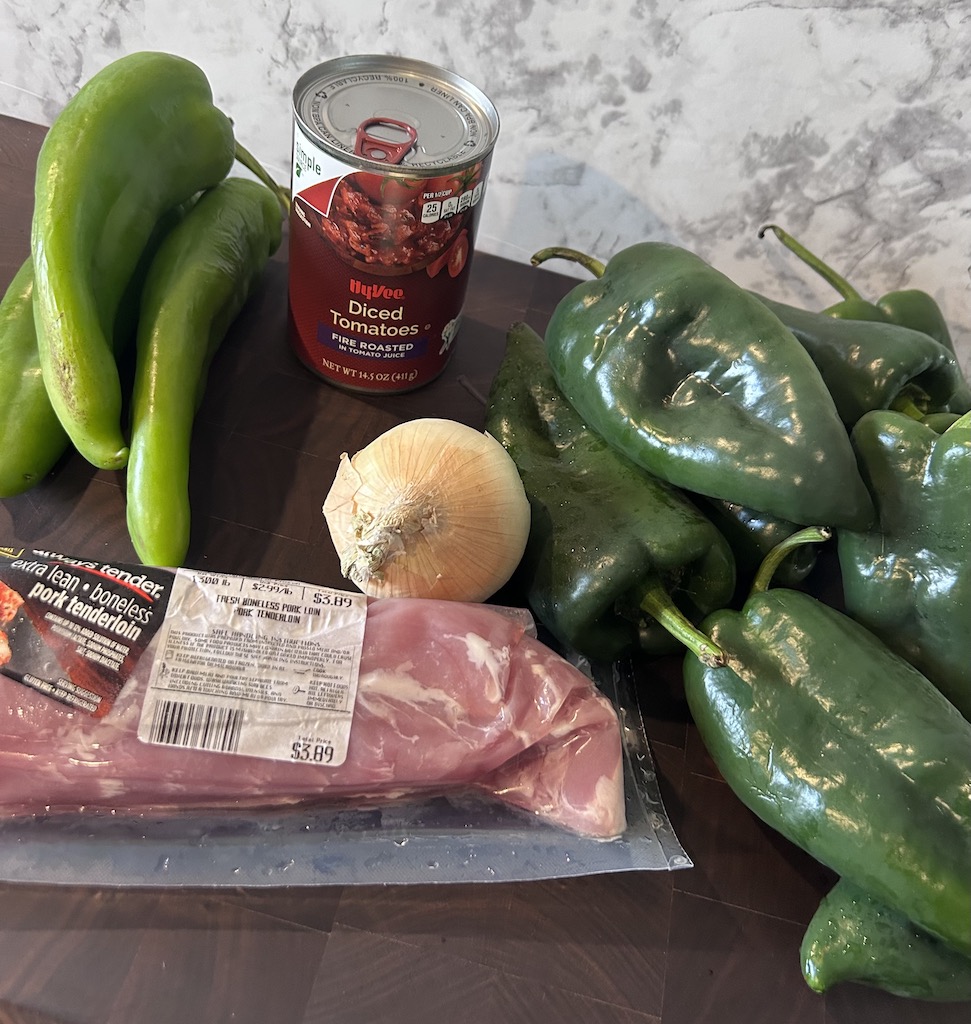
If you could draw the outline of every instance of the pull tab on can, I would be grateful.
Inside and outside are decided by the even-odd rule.
[[[371,160],[375,160],[398,165],[417,142],[417,132],[415,128],[403,121],[384,117],[372,117],[362,122],[357,128],[354,151],[355,155]],[[387,128],[396,139],[386,139],[371,133],[376,128]],[[403,132],[405,137],[402,141],[398,135]]]

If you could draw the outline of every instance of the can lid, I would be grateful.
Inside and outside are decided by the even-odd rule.
[[[494,149],[500,123],[494,106],[481,90],[454,73],[425,62],[386,55],[363,55],[337,58],[311,69],[296,82],[293,98],[295,117],[310,139],[337,153],[346,163],[365,169],[387,166],[387,159],[367,159],[359,145],[359,129],[378,120],[412,127],[416,136],[397,166],[412,169],[450,167],[481,161]]]

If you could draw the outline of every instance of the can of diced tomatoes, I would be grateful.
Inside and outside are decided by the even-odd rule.
[[[328,382],[349,390],[384,393],[407,391],[429,383],[443,371],[454,349],[470,274],[476,229],[499,122],[495,107],[479,89],[453,73],[425,62],[390,56],[364,55],[338,58],[308,70],[295,85],[289,249],[289,331],[297,358]]]

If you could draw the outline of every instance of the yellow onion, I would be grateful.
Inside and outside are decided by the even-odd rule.
[[[484,601],[508,581],[522,557],[531,524],[529,504],[514,461],[494,437],[453,420],[424,418],[405,422],[385,432],[352,457],[344,453],[323,509],[333,544],[340,557],[342,574],[370,597],[419,597],[475,602]]]

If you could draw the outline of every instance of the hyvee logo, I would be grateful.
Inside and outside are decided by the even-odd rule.
[[[400,300],[404,298],[404,290],[400,288],[392,288],[381,283],[367,284],[351,277],[349,285],[350,293],[362,296],[367,299],[391,299]]]

